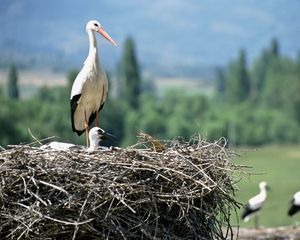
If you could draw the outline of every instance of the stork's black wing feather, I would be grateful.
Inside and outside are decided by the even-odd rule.
[[[249,215],[260,210],[262,208],[259,208],[251,209],[250,205],[247,203],[244,208],[244,211],[242,215],[242,219],[244,219]]]
[[[289,217],[290,216],[293,216],[296,212],[300,211],[300,206],[294,204],[294,200],[293,203],[288,212]]]
[[[78,105],[78,100],[80,99],[81,95],[82,94],[78,94],[76,95],[75,95],[71,98],[70,102],[71,112],[71,118],[72,130],[78,134],[79,136],[86,130],[78,130],[75,128],[74,119],[74,114]]]
[[[104,105],[104,103],[102,103],[98,111],[101,111]]]

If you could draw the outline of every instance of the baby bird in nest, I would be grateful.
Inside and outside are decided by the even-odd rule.
[[[152,150],[156,152],[163,152],[166,148],[165,146],[161,141],[150,135],[141,131],[140,131],[138,135],[139,139],[143,141],[146,141],[151,149]]]

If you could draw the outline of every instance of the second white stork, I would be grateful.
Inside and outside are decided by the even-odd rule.
[[[300,211],[300,191],[299,191],[295,193],[291,202],[291,205],[289,210],[288,213],[289,216],[293,216],[295,214]]]
[[[242,219],[246,222],[248,222],[250,218],[254,216],[255,218],[255,227],[258,228],[258,215],[263,206],[265,201],[267,197],[267,191],[269,188],[266,182],[264,181],[259,183],[260,193],[257,195],[249,199],[246,205],[244,211],[242,215]]]
[[[88,147],[88,135],[89,127],[96,118],[96,126],[99,127],[99,112],[103,107],[107,97],[108,91],[108,83],[106,75],[104,71],[101,67],[98,55],[97,44],[95,34],[96,31],[114,45],[117,46],[115,42],[105,31],[98,21],[92,20],[87,23],[86,29],[89,39],[89,54],[85,61],[82,69],[79,73],[72,86],[70,103],[71,109],[71,114],[72,130],[80,136],[85,130],[86,134],[86,143]]]

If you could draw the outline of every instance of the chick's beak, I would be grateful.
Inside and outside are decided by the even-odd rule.
[[[99,139],[103,139],[103,140],[111,138],[116,138],[114,135],[106,132],[102,132],[99,136]]]

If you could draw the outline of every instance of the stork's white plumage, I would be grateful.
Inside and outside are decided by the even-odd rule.
[[[98,127],[94,127],[89,131],[89,135],[90,145],[86,150],[90,152],[90,151],[94,151],[100,146],[100,142],[108,138],[109,137],[114,136],[106,132],[102,129]],[[82,150],[86,149],[83,147],[85,146],[77,145],[70,143],[60,142],[54,141],[40,147],[43,149],[51,148],[50,149],[61,151],[68,151],[78,150]]]
[[[291,205],[289,210],[288,213],[289,216],[293,216],[295,214],[300,211],[300,191],[299,191],[295,193],[291,202]]]
[[[246,222],[252,217],[255,216],[255,227],[258,227],[257,218],[258,215],[261,209],[262,208],[267,197],[267,193],[268,187],[267,183],[264,181],[259,183],[260,193],[257,195],[248,200],[247,205],[246,203],[244,211],[242,215],[242,219]]]
[[[100,23],[94,20],[87,22],[86,30],[89,38],[89,54],[85,61],[82,69],[79,73],[74,82],[72,87],[70,103],[71,107],[71,114],[72,130],[80,135],[86,130],[86,140],[88,146],[88,129],[96,117],[96,126],[99,127],[99,120],[98,113],[102,108],[106,100],[108,91],[108,83],[106,75],[104,71],[101,67],[98,55],[97,43],[96,41],[95,32],[99,33],[114,45],[117,46],[113,39],[106,33]]]

